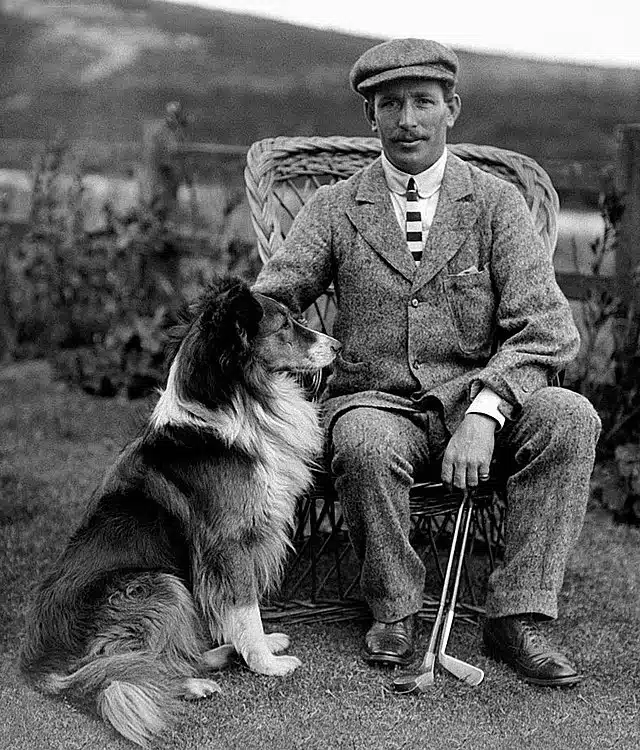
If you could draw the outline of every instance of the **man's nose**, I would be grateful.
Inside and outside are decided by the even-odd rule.
[[[412,103],[410,101],[404,103],[400,112],[399,126],[406,128],[412,128],[417,126],[417,121],[415,109]]]

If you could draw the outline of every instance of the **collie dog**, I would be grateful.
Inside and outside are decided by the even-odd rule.
[[[310,485],[312,463],[321,450],[322,439],[316,410],[290,372],[316,371],[332,362],[339,347],[338,341],[298,324],[282,304],[251,291],[240,279],[226,278],[213,283],[178,328],[166,386],[140,436],[125,447],[90,500],[85,517],[34,598],[21,657],[22,671],[41,691],[94,698],[99,714],[129,740],[143,746],[166,727],[181,697],[202,698],[218,690],[217,684],[203,675],[224,665],[235,650],[255,673],[284,676],[301,664],[295,656],[276,654],[288,648],[289,640],[283,633],[264,634],[258,603],[263,593],[278,582],[288,545],[296,500]]]

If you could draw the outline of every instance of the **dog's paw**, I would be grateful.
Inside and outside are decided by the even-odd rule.
[[[274,654],[284,651],[290,646],[290,638],[285,634],[276,632],[276,633],[265,634],[265,638],[268,648]]]
[[[269,676],[283,676],[292,672],[301,665],[301,661],[295,656],[286,655],[284,656],[270,656],[270,658],[259,658],[252,659],[250,655],[247,660],[247,664],[252,671]]]
[[[190,700],[196,700],[210,697],[212,694],[221,692],[221,689],[215,681],[199,678],[188,678],[183,682],[184,698]]]
[[[230,644],[225,644],[209,650],[203,653],[201,657],[203,668],[215,670],[224,668],[230,664],[236,652],[234,646]]]

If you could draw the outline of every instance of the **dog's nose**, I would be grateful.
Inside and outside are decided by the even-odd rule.
[[[335,354],[339,353],[342,347],[342,344],[338,341],[334,339],[331,342],[331,349],[334,354]]]

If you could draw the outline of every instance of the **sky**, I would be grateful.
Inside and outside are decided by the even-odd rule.
[[[498,52],[528,57],[640,68],[640,0],[440,0],[436,3],[425,0],[407,4],[376,0],[171,0],[176,3],[184,3],[279,19],[297,24],[383,38],[416,36],[435,39],[459,49]]]

